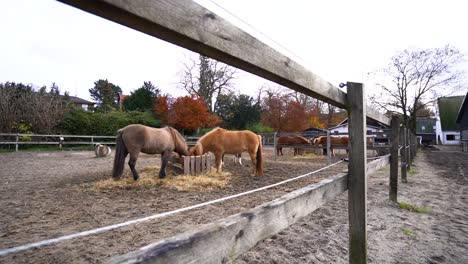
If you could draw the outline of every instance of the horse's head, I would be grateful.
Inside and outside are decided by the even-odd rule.
[[[319,141],[319,139],[318,138],[314,138],[312,142],[313,145],[317,145]]]
[[[174,151],[180,155],[184,155],[185,156],[189,155],[188,150],[188,146],[185,140],[181,134],[175,129],[171,127],[167,127],[167,128],[171,134],[173,139],[175,148]]]
[[[196,144],[196,145],[190,148],[189,155],[192,156],[198,156],[203,155],[203,146],[199,143]]]

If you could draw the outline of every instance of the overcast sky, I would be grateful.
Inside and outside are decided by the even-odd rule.
[[[463,1],[399,1],[324,1],[222,0],[199,0],[198,2],[270,45],[299,62],[321,77],[337,86],[341,82],[352,81],[365,83],[367,89],[375,89],[366,77],[367,73],[385,66],[396,52],[408,48],[434,48],[449,44],[459,48],[468,59],[468,36],[467,32],[468,18],[468,5]],[[89,91],[98,79],[106,79],[121,87],[125,95],[140,87],[144,81],[151,81],[164,92],[177,96],[186,93],[177,88],[178,76],[183,64],[193,53],[173,45],[61,3],[49,0],[1,0],[0,5],[0,82],[11,81],[49,87],[53,81],[65,92],[90,100]],[[239,72],[235,87],[241,92],[254,95],[256,90],[267,81],[244,72]],[[460,66],[468,71],[467,63]]]

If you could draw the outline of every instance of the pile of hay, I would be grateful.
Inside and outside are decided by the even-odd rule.
[[[175,189],[179,191],[199,191],[208,190],[225,187],[231,180],[231,174],[226,172],[216,173],[216,170],[212,166],[210,173],[193,176],[189,175],[180,175],[168,166],[166,170],[167,176],[163,179],[159,179],[159,172],[160,168],[156,166],[149,166],[142,169],[143,170],[139,173],[140,177],[138,181],[134,181],[130,172],[125,173],[120,180],[108,179],[94,183],[91,188],[95,190],[122,189],[127,189],[151,187],[158,187],[162,186]]]
[[[305,153],[305,154],[293,156],[293,159],[312,159],[323,158],[323,156],[310,153]]]

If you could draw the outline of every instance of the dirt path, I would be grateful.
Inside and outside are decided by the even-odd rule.
[[[3,249],[79,232],[173,210],[231,195],[274,183],[321,168],[326,165],[326,158],[322,156],[311,156],[307,158],[295,158],[288,154],[275,160],[272,149],[265,149],[265,177],[250,177],[251,165],[249,158],[244,155],[246,166],[239,166],[234,164],[232,157],[227,156],[225,170],[233,173],[228,185],[222,188],[199,191],[180,191],[164,186],[102,190],[96,190],[89,186],[99,181],[110,178],[113,157],[95,158],[93,152],[24,152],[0,154],[0,248]],[[112,256],[123,254],[163,238],[177,234],[262,204],[297,189],[342,171],[346,167],[345,163],[299,181],[243,197],[165,218],[146,222],[87,237],[75,239],[63,243],[25,251],[0,258],[0,263],[100,263]],[[159,165],[159,156],[141,155],[137,163],[137,169],[141,171],[146,166]],[[131,177],[127,165],[124,174]]]
[[[414,173],[408,174],[409,184],[399,184],[399,201],[430,209],[430,213],[417,213],[402,209],[388,201],[388,167],[370,175],[368,195],[368,254],[370,263],[468,263],[468,154],[453,148],[443,147],[438,151],[423,151],[419,153],[413,167]],[[238,259],[236,263],[348,263],[348,239],[347,192],[335,200],[294,225],[275,236],[266,239]]]

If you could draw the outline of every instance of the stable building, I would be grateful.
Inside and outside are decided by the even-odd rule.
[[[457,115],[456,123],[457,123],[459,127],[460,139],[463,151],[468,151],[468,91],[463,100]]]
[[[437,119],[434,117],[417,117],[416,120],[416,136],[417,136],[421,139],[421,143],[423,144],[430,145],[437,144],[437,136],[436,129]]]
[[[450,97],[441,97],[437,99],[436,111],[436,115],[437,121],[436,126],[437,138],[438,144],[449,145],[460,145],[460,132],[458,124],[456,122],[458,113],[464,99],[464,96],[452,96]]]

